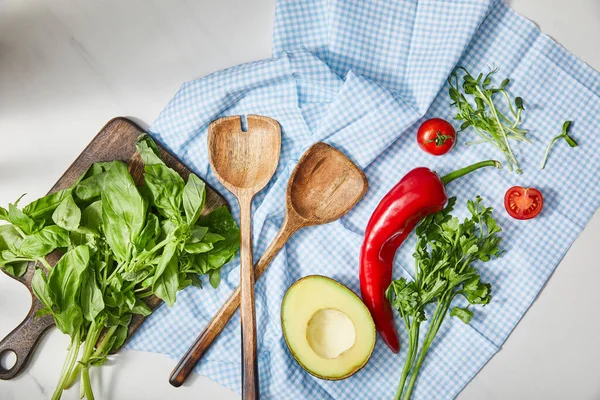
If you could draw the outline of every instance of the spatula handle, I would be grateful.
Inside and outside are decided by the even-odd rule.
[[[254,293],[254,273],[252,249],[252,245],[251,196],[245,195],[240,198],[240,229],[241,233],[240,256],[240,276],[241,298],[240,308],[241,312],[242,367],[242,399],[247,400],[257,400],[259,396],[257,357],[256,332],[255,302]]]
[[[172,372],[169,381],[173,386],[178,387],[183,384],[195,366],[203,356],[216,338],[221,333],[240,305],[240,288],[238,287],[215,315],[200,334],[192,346],[191,346]],[[287,241],[291,235],[297,231],[301,226],[300,224],[290,220],[286,217],[277,235],[256,264],[254,272],[256,280],[264,273],[268,266]]]

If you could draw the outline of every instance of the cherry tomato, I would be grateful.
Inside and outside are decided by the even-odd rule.
[[[520,220],[525,220],[535,218],[541,211],[543,207],[543,197],[541,192],[534,188],[524,188],[520,186],[514,186],[507,190],[504,199],[504,203],[506,210],[511,217]]]
[[[448,122],[439,118],[434,118],[426,121],[421,125],[417,133],[417,141],[420,147],[425,151],[430,154],[437,156],[445,154],[454,146],[456,139],[456,132],[452,125]]]

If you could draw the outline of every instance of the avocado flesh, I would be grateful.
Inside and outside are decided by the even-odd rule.
[[[343,379],[352,375],[366,364],[373,350],[376,336],[373,320],[367,308],[355,294],[343,285],[329,278],[321,276],[308,276],[298,281],[288,289],[282,304],[282,327],[288,348],[300,365],[308,372],[320,378],[334,380]]]

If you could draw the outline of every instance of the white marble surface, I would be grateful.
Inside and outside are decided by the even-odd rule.
[[[238,63],[264,58],[270,55],[274,0],[170,0],[158,1],[138,0],[72,1],[0,0],[0,204],[5,205],[27,190],[30,199],[42,196],[106,121],[117,115],[132,116],[144,126],[151,122],[183,82]],[[600,371],[596,361],[600,356],[597,333],[600,329],[600,315],[596,306],[600,301],[600,270],[595,252],[600,231],[600,216],[596,216],[569,252],[534,305],[499,352],[458,397],[462,400],[502,399],[600,399]],[[236,399],[237,395],[203,377],[192,376],[183,388],[173,389],[166,380],[175,363],[162,355],[126,351],[92,377],[98,399]],[[600,1],[593,0],[513,0],[513,8],[540,24],[541,29],[600,71]],[[44,339],[26,371],[13,381],[0,381],[0,400],[49,398],[58,377],[68,340],[54,329]],[[0,273],[0,337],[4,337],[26,314],[30,303],[27,290]],[[76,391],[69,391],[63,398],[76,399]]]

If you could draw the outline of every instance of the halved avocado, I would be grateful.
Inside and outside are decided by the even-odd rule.
[[[282,328],[286,342],[291,353],[299,364],[309,373],[322,379],[333,380],[345,379],[360,370],[368,361],[374,348],[376,336],[375,326],[368,309],[357,295],[345,286],[335,280],[319,275],[312,275],[300,279],[289,288],[284,297],[281,312]]]

